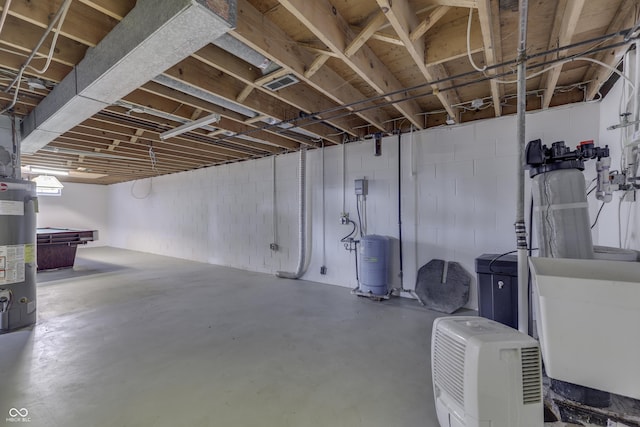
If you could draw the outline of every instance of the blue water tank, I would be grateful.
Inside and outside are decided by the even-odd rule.
[[[389,240],[386,236],[372,235],[367,235],[362,238],[360,244],[360,290],[364,292],[370,292],[375,295],[385,295],[388,290],[388,261]]]

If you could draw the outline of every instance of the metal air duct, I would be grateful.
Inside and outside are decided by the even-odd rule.
[[[139,0],[134,8],[95,48],[89,50],[84,58],[22,122],[22,150],[26,153],[34,153],[59,136],[155,77],[187,56],[223,35],[235,25],[237,5],[235,0],[220,0],[214,3],[206,0],[173,0],[169,1]]]

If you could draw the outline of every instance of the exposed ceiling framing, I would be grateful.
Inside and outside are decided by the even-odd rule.
[[[108,184],[256,158],[364,138],[374,133],[442,126],[447,119],[463,122],[515,113],[515,67],[518,26],[517,2],[502,0],[236,0],[234,27],[217,40],[206,40],[196,52],[177,52],[183,56],[143,81],[76,122],[62,117],[60,133],[40,150],[23,156],[23,164],[73,171],[70,181]],[[554,0],[529,3],[528,63],[531,74],[540,71],[540,63],[554,65],[548,71],[527,80],[529,110],[601,98],[600,88],[612,77],[612,70],[588,61],[558,62],[579,55],[617,67],[630,43],[613,47],[625,38],[621,35],[562,50],[556,48],[591,40],[637,26],[640,10],[637,0]],[[20,80],[16,105],[7,111],[23,121],[71,75],[81,62],[100,62],[90,58],[103,49],[108,35],[123,34],[136,23],[130,22],[149,0],[145,0],[72,0],[57,38],[49,68],[41,74],[28,67]],[[12,82],[62,5],[64,0],[11,0],[5,23],[0,30],[0,87],[5,88]],[[211,114],[218,114],[221,120],[162,141],[159,134]],[[36,68],[44,67],[56,31],[49,34],[30,65]],[[11,105],[16,87],[0,91],[0,110]],[[298,82],[274,91],[264,85],[287,76]],[[208,4],[226,4],[231,0],[216,0]],[[189,0],[166,0],[177,3]]]

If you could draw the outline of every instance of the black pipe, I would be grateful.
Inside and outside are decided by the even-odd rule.
[[[284,123],[293,124],[295,128],[299,128],[323,121],[329,121],[389,105],[401,102],[433,95],[433,90],[428,90],[427,92],[411,96],[406,96],[409,92],[430,87],[438,84],[470,77],[479,73],[474,70],[428,82],[360,100],[344,104],[307,115],[303,118],[288,119],[271,125],[266,125],[238,133],[234,136],[246,135],[263,130],[273,129]],[[626,36],[631,29],[627,29],[575,43],[526,56],[525,60],[532,60],[559,51],[574,48],[583,45],[620,36]],[[455,90],[461,87],[511,75],[514,75],[514,71],[508,71],[449,86],[440,89],[440,92]],[[626,45],[640,38],[634,37],[627,41],[623,41],[604,46],[600,46],[581,53],[578,55],[587,55]],[[530,69],[539,68],[559,62],[571,59],[571,57],[559,57],[552,60],[529,66]],[[514,59],[487,67],[487,71],[511,65],[516,65],[519,59]],[[397,95],[405,95],[400,99],[395,99],[384,101],[378,104],[367,107],[355,108],[356,106],[382,100]],[[345,110],[349,111],[325,117],[321,120],[314,119],[314,117]],[[292,128],[275,130],[276,134]]]
[[[401,181],[402,177],[401,172],[401,132],[398,128],[397,132],[398,138],[398,227],[399,249],[399,268],[400,288],[403,292],[404,289],[403,282],[403,256],[402,223],[402,207],[401,202],[402,188]]]

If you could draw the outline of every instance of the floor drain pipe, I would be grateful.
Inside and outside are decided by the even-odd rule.
[[[306,268],[307,227],[306,196],[306,148],[302,147],[299,152],[299,233],[298,264],[295,272],[291,272],[277,271],[276,276],[280,278],[298,279],[304,275]]]

